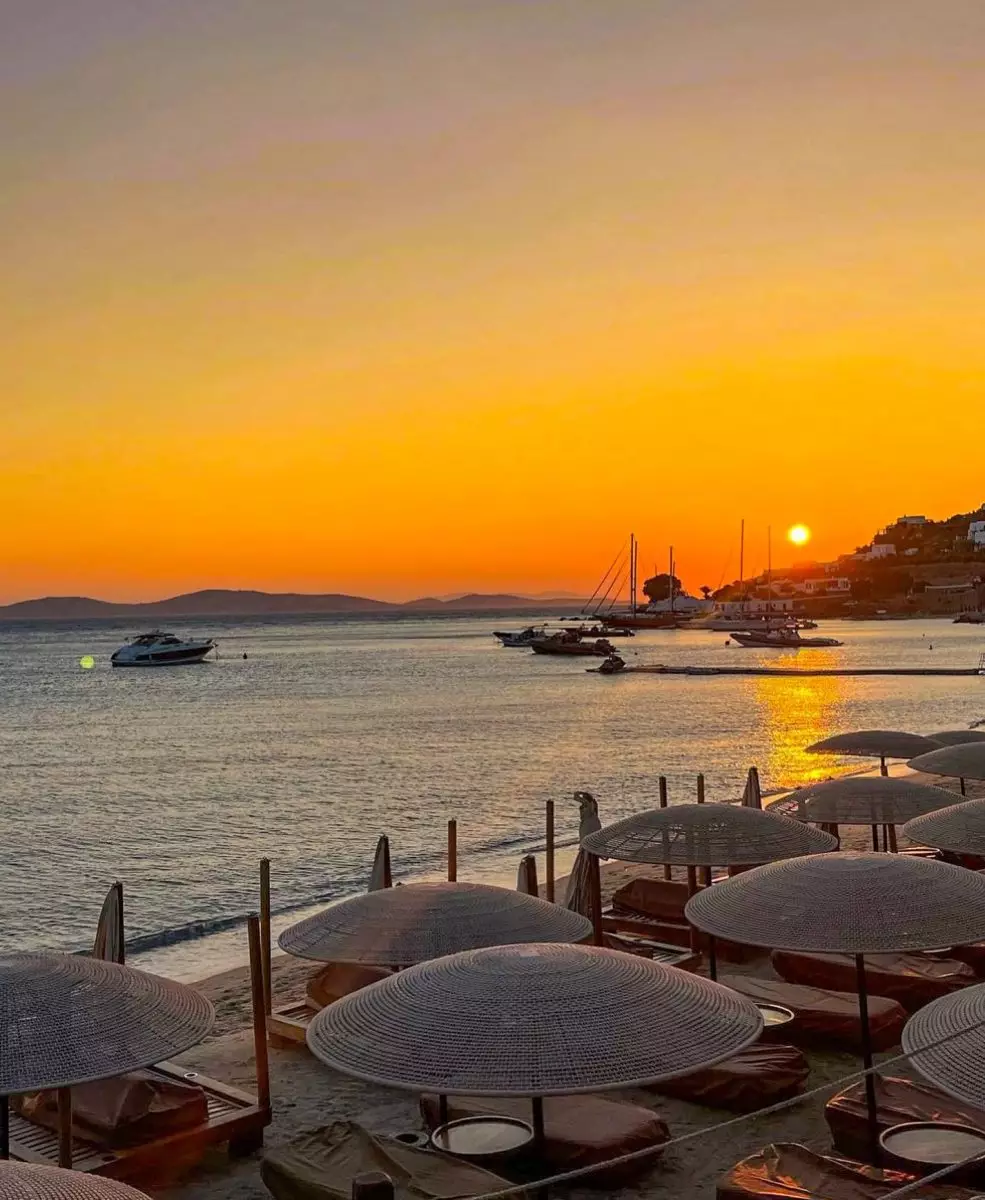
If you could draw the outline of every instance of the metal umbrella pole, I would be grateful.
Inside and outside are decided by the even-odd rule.
[[[871,1150],[877,1162],[879,1155],[879,1137],[876,1094],[870,1029],[869,1024],[867,986],[865,975],[864,956],[858,953],[855,958],[863,1064],[865,1071],[865,1091]]]

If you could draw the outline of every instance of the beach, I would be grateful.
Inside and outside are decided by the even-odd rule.
[[[830,1135],[824,1116],[824,1102],[839,1088],[835,1084],[859,1070],[859,1057],[852,1053],[812,1049],[806,1052],[810,1067],[807,1090],[824,1089],[823,1094],[805,1098],[777,1113],[736,1120],[731,1113],[663,1096],[649,1088],[606,1094],[654,1110],[668,1123],[672,1139],[728,1123],[726,1127],[671,1147],[631,1184],[601,1191],[579,1184],[566,1189],[574,1196],[608,1195],[623,1200],[639,1196],[709,1197],[727,1168],[772,1142],[795,1142],[821,1153],[831,1153]],[[274,1120],[266,1135],[266,1147],[276,1149],[298,1134],[340,1120],[357,1121],[373,1131],[392,1133],[422,1129],[416,1095],[369,1085],[326,1069],[302,1047],[276,1048],[269,1049]],[[238,968],[201,980],[196,986],[216,1005],[217,1019],[213,1037],[179,1059],[190,1067],[251,1091],[255,1084],[248,969]],[[219,1151],[180,1184],[154,1192],[172,1200],[249,1200],[269,1196],[259,1176],[259,1155],[234,1163]],[[300,997],[314,965],[278,954],[273,960],[272,979],[275,1005]],[[609,861],[601,867],[603,901],[633,877],[663,878],[662,870]],[[767,956],[742,964],[728,963],[728,973],[773,977]],[[867,849],[868,829],[843,829],[844,848]],[[969,798],[985,795],[985,784],[968,784]],[[877,1064],[895,1058],[898,1048],[876,1055]],[[905,1062],[890,1071],[897,1076],[912,1077]],[[563,896],[566,878],[558,879],[558,899]]]

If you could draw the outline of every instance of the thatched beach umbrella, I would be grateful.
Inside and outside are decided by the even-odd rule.
[[[985,742],[985,731],[976,729],[954,729],[941,731],[928,735],[933,741],[937,742],[942,746],[949,746],[965,744],[975,742]]]
[[[146,1194],[121,1183],[87,1174],[43,1165],[0,1161],[0,1199],[5,1200],[147,1200]]]
[[[765,865],[699,893],[688,902],[685,912],[692,924],[710,934],[757,946],[797,952],[848,953],[855,958],[870,1127],[875,1142],[876,1114],[864,955],[926,950],[973,943],[985,936],[985,876],[935,861],[898,855],[842,852],[806,857]]]
[[[311,1052],[331,1068],[370,1082],[420,1092],[534,1098],[534,1132],[543,1137],[541,1097],[603,1091],[654,1084],[727,1059],[758,1039],[763,1019],[752,1001],[700,977],[632,955],[596,947],[542,944],[491,948],[453,955],[411,968],[333,1003],[315,1016],[307,1035]]]
[[[13,955],[0,960],[0,1095],[4,1111],[7,1096],[57,1088],[65,1125],[71,1130],[71,1086],[112,1077],[166,1060],[199,1043],[211,1029],[214,1017],[212,1005],[193,988],[117,964],[74,955],[34,953]],[[0,1110],[0,1128],[7,1129],[5,1113]],[[10,1147],[0,1144],[0,1156],[6,1157]]]
[[[915,843],[953,852],[985,856],[985,799],[974,799],[958,804],[954,804],[908,822],[902,832]]]
[[[908,1020],[902,1035],[902,1046],[913,1068],[940,1090],[960,1101],[980,1109],[985,1109],[985,985],[978,984],[942,997],[925,1006]]]
[[[787,818],[752,808],[706,804],[688,804],[648,810],[606,826],[582,839],[583,848],[598,856],[636,863],[684,865],[688,870],[688,886],[693,895],[697,885],[696,868],[732,866],[746,867],[835,849],[838,841],[831,835]],[[712,979],[717,974],[713,941],[710,947],[709,966]]]
[[[938,748],[938,744],[931,739],[903,731],[873,730],[863,730],[838,734],[809,745],[805,750],[810,753],[826,753],[857,757],[876,758],[880,759],[880,774],[887,775],[886,759],[909,759],[915,756]]]
[[[509,889],[474,883],[435,882],[409,884],[352,897],[288,928],[279,937],[280,949],[295,956],[322,962],[344,962],[403,968],[445,955],[479,947],[528,942],[578,942],[591,936],[591,924],[584,917],[538,898]]]
[[[887,777],[847,776],[804,786],[779,802],[785,815],[804,821],[835,825],[859,825],[872,827],[873,850],[879,850],[877,829],[880,825],[890,830],[889,848],[896,849],[895,827],[912,819],[948,806],[953,802],[953,795],[942,789],[908,780]]]
[[[910,759],[907,765],[913,769],[924,773],[959,778],[961,795],[966,795],[965,780],[969,778],[975,780],[985,780],[985,742],[974,741],[943,747]]]

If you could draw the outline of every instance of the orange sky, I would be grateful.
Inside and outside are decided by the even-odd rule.
[[[0,51],[0,102],[15,124],[4,158],[3,270],[0,274],[0,602],[52,592],[141,599],[210,585],[341,591],[397,598],[459,590],[590,590],[631,528],[647,571],[673,541],[685,583],[694,588],[738,575],[738,519],[746,517],[748,567],[764,565],[766,531],[804,520],[816,534],[804,557],[833,557],[906,510],[942,517],[985,501],[980,449],[985,329],[985,7],[980,0],[537,0],[297,0],[133,5],[131,0],[13,0]]]

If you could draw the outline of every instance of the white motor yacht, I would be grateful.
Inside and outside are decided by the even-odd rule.
[[[212,638],[185,641],[173,635],[159,631],[152,631],[127,642],[111,656],[112,667],[152,667],[202,662],[208,653],[216,648],[216,643]]]

